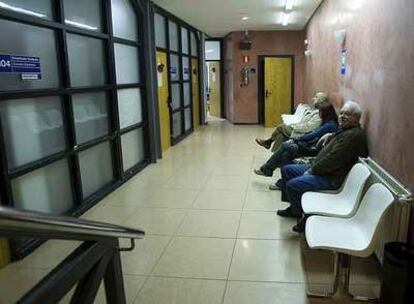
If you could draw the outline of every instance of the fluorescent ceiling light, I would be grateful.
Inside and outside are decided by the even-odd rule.
[[[207,49],[206,52],[207,53],[212,53],[215,51],[211,49]]]
[[[96,27],[91,26],[81,23],[80,23],[73,21],[65,19],[65,23],[70,25],[85,29],[90,30],[98,30],[98,28]]]
[[[248,16],[244,16],[240,18],[242,19],[241,20],[245,21],[249,19],[249,17]]]
[[[286,2],[286,6],[285,7],[287,11],[288,9],[288,11],[293,9],[295,1],[296,0],[287,0]]]
[[[47,16],[44,14],[38,13],[33,11],[9,5],[3,2],[0,2],[0,8],[20,13],[37,17],[41,18],[45,18]]]
[[[287,26],[289,23],[289,14],[287,13],[283,13],[282,16],[282,20],[281,24],[284,26]]]

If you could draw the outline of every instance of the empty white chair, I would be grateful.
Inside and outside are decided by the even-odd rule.
[[[380,225],[386,211],[394,201],[394,197],[388,189],[382,184],[376,183],[371,186],[366,193],[363,198],[359,208],[356,213],[352,218],[342,218],[318,216],[312,216],[306,221],[305,234],[308,245],[312,249],[324,249],[333,251],[335,255],[335,273],[334,290],[332,293],[318,294],[308,292],[308,296],[313,297],[331,297],[337,294],[351,296],[354,300],[365,301],[376,301],[377,299],[362,297],[355,297],[349,293],[350,256],[367,257],[373,253],[377,245],[377,241],[380,234]],[[338,289],[338,284],[342,284],[342,288]]]
[[[341,190],[337,193],[307,192],[302,196],[302,207],[305,214],[310,215],[319,215],[341,217],[350,217],[356,212],[364,186],[371,173],[367,167],[360,163],[358,163],[353,166],[346,179]]]
[[[284,124],[286,125],[290,125],[298,123],[301,120],[305,113],[310,107],[309,105],[300,103],[297,107],[295,113],[293,114],[282,114],[281,116]]]

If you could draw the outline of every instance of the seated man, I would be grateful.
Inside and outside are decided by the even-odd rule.
[[[339,120],[339,129],[331,138],[329,143],[320,151],[312,165],[300,164],[287,165],[282,168],[282,180],[281,184],[282,196],[282,200],[288,201],[291,205],[286,209],[277,211],[277,214],[284,217],[302,218],[301,198],[303,194],[308,191],[337,190],[343,182],[346,176],[354,164],[358,161],[358,157],[366,156],[367,153],[365,133],[360,126],[361,109],[359,105],[352,101],[347,101],[340,111]],[[305,222],[302,221],[293,227],[294,232],[303,232]]]
[[[311,108],[305,113],[300,122],[291,126],[288,126],[282,123],[276,127],[270,138],[265,140],[256,138],[256,143],[262,146],[267,149],[271,147],[273,142],[272,152],[276,152],[281,146],[283,142],[287,140],[291,137],[297,137],[313,130],[320,126],[321,122],[318,109],[319,105],[326,104],[328,101],[327,95],[323,92],[319,92],[315,94],[312,100],[313,102],[313,108]]]
[[[272,176],[275,169],[290,163],[297,157],[306,156],[316,156],[322,146],[314,144],[319,140],[319,138],[328,133],[332,133],[337,131],[337,116],[334,108],[330,103],[319,106],[319,115],[322,121],[322,123],[320,127],[299,137],[290,140],[283,143],[280,149],[272,155],[268,161],[258,169],[253,170],[257,175]]]

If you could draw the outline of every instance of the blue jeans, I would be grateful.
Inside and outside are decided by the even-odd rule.
[[[294,164],[283,166],[281,171],[282,175],[282,199],[291,203],[292,213],[302,213],[301,200],[303,193],[310,191],[335,190],[339,188],[340,184],[329,179],[329,178],[319,175],[303,174],[312,166],[304,164]]]

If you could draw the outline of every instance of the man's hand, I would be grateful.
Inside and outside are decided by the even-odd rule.
[[[328,133],[324,135],[318,140],[318,141],[316,145],[317,146],[324,146],[329,143],[329,141],[333,138],[334,134],[335,133]]]
[[[305,171],[304,175],[313,175],[312,169],[310,168],[306,171]]]
[[[294,140],[292,139],[290,139],[286,141],[283,143],[289,144],[293,144],[294,142]]]

